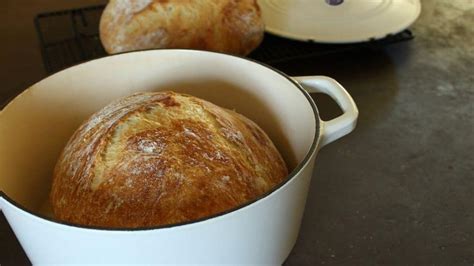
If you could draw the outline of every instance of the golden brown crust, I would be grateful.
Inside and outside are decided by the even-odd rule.
[[[190,48],[242,55],[247,55],[260,44],[263,38],[264,26],[260,10],[255,0],[213,0],[201,1],[179,0],[111,0],[102,14],[100,25],[100,37],[103,45],[108,53],[116,53],[135,50],[158,48]]]
[[[95,114],[76,131],[61,154],[55,169],[51,197],[54,214],[58,219],[82,225],[116,227],[137,227],[163,225],[189,221],[213,215],[238,206],[263,194],[281,182],[287,175],[288,171],[282,158],[267,135],[253,122],[239,114],[194,97],[170,92],[135,94],[114,102]]]

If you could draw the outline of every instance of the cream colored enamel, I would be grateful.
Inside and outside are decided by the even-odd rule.
[[[362,42],[383,38],[390,34],[396,34],[409,27],[419,16],[421,9],[420,0],[345,0],[342,4],[334,6],[328,5],[325,0],[258,0],[266,26],[266,31],[292,39],[306,41],[310,40],[323,43],[341,43]]]
[[[236,57],[220,54],[187,50],[158,50],[123,54],[93,61],[62,71],[36,84],[12,101],[0,114],[0,188],[12,201],[0,196],[0,208],[32,263],[36,265],[81,264],[199,264],[281,265],[289,254],[297,239],[316,156],[322,137],[328,143],[345,134],[352,130],[357,118],[357,108],[342,87],[328,79],[313,76],[304,83],[310,87],[320,85],[315,79],[325,80],[325,88],[338,102],[348,119],[328,121],[333,132],[329,134],[322,129],[316,136],[317,125],[321,122],[314,109],[312,100],[288,78],[260,64]],[[47,202],[53,169],[60,152],[76,128],[89,116],[115,99],[140,91],[159,91],[171,89],[202,98],[226,108],[235,110],[253,120],[267,133],[283,156],[290,170],[297,166],[287,182],[273,192],[246,206],[213,218],[172,227],[132,230],[103,230],[73,226],[45,219],[27,211],[32,210],[48,216],[50,212]],[[142,143],[143,152],[154,151],[160,147],[152,143]],[[223,187],[236,176],[224,176],[215,185]],[[125,186],[134,186],[134,181],[125,179]],[[176,180],[184,180],[184,176],[176,175]],[[110,208],[122,203],[116,201]],[[185,130],[181,134],[194,134]],[[237,134],[228,137],[240,138]],[[325,92],[321,88],[312,90]],[[348,98],[340,102],[340,97]]]
[[[218,54],[203,54],[192,51],[170,52],[150,51],[143,53],[130,53],[90,62],[58,73],[34,85],[8,105],[0,114],[0,182],[2,191],[29,209],[37,211],[48,196],[52,171],[61,150],[73,132],[87,117],[113,100],[140,91],[173,90],[190,94],[210,101],[226,108],[236,110],[254,121],[264,129],[280,151],[291,170],[302,160],[308,151],[315,136],[316,121],[306,98],[302,93],[295,93],[296,87],[283,76],[261,65],[233,57],[224,57]]]

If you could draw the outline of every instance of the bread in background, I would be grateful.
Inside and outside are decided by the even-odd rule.
[[[239,55],[247,55],[261,43],[264,33],[264,23],[256,0],[144,0],[110,0],[102,15],[100,23],[100,38],[106,51],[111,54],[129,51],[156,48],[184,48],[213,51]]]

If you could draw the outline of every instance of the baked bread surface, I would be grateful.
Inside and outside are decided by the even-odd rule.
[[[254,199],[268,191],[284,180],[288,173],[285,163],[268,136],[252,121],[237,113],[192,96],[170,92],[149,92],[135,94],[115,101],[90,117],[73,135],[62,152],[55,168],[50,198],[56,218],[75,224],[91,226],[135,228],[180,223],[207,217],[231,209]]]
[[[110,0],[102,15],[100,23],[100,38],[106,51],[111,54],[128,51],[157,48],[185,48],[214,51],[239,55],[247,55],[261,43],[264,33],[264,23],[256,0]]]

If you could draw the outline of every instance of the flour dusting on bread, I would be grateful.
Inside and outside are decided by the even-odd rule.
[[[217,0],[195,1],[131,0],[110,0],[102,15],[100,23],[100,38],[105,49],[109,53],[113,53],[154,48],[188,48],[215,51],[233,54],[246,55],[256,48],[263,39],[264,27],[262,16],[256,0]]]
[[[60,157],[55,169],[51,197],[54,212],[57,218],[74,223],[86,225],[120,227],[152,226],[190,221],[222,212],[234,208],[263,194],[282,182],[288,172],[285,163],[270,139],[255,123],[239,114],[198,98],[172,92],[137,93],[115,101],[93,115],[74,133]]]

